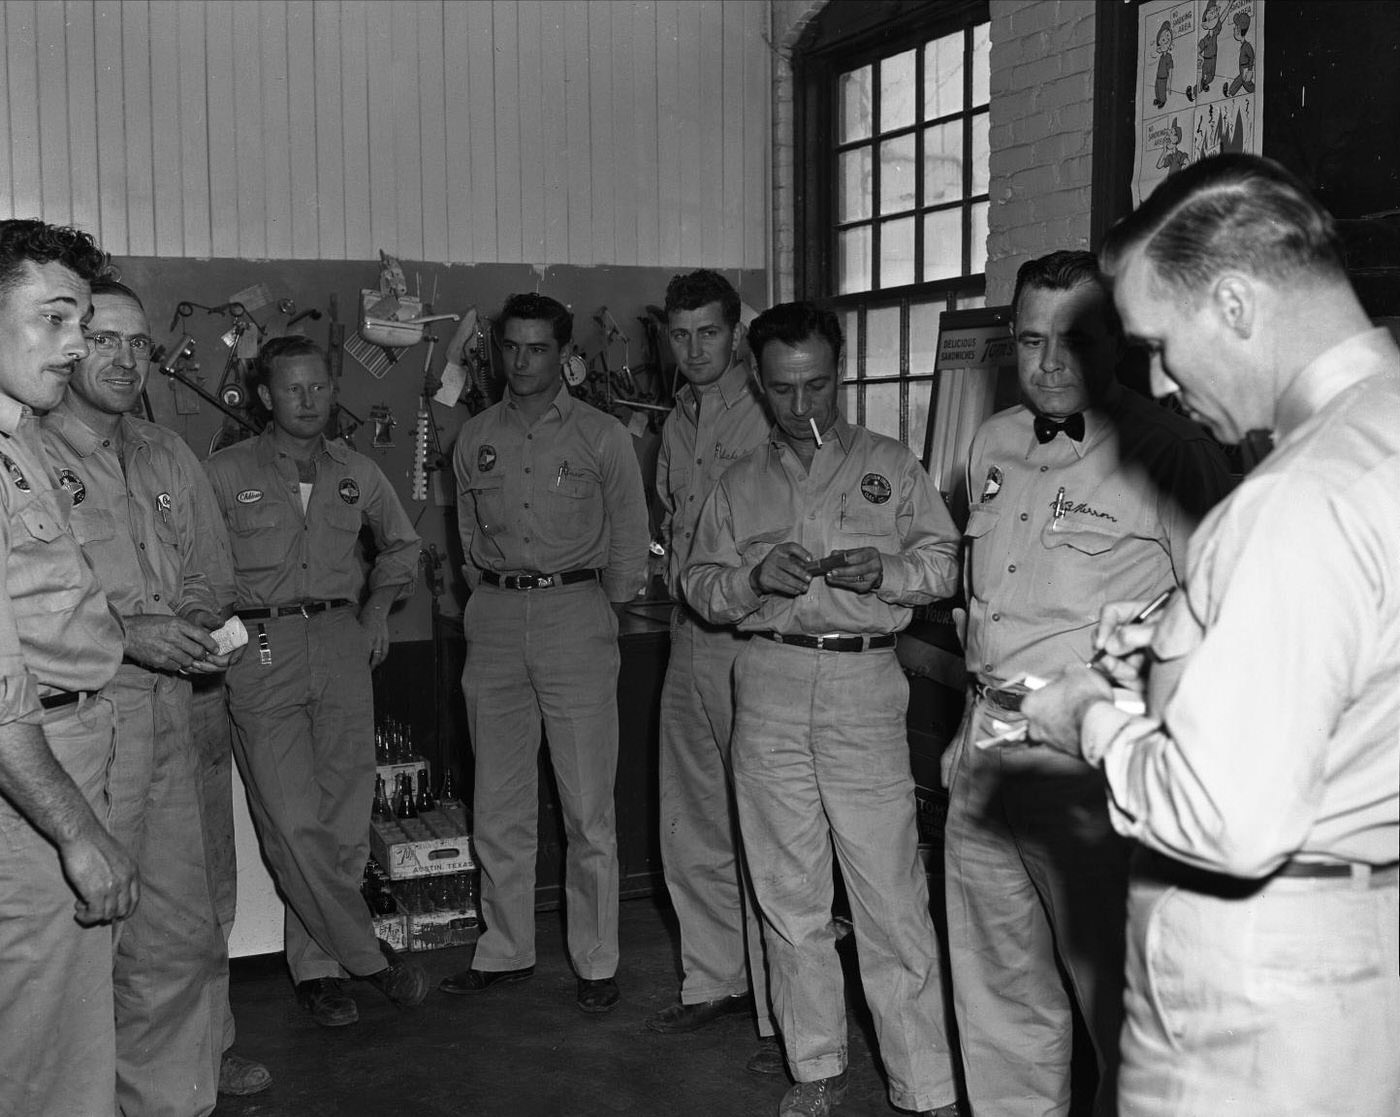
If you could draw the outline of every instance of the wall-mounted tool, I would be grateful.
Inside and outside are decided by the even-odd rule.
[[[424,326],[433,322],[446,320],[459,321],[460,314],[423,315],[424,305],[421,298],[409,295],[399,260],[381,251],[381,276],[378,290],[362,289],[360,334],[367,342],[389,348],[404,348],[424,340]]]

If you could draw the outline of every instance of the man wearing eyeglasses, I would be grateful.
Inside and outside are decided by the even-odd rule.
[[[222,1048],[227,953],[208,885],[191,729],[190,675],[220,672],[229,662],[209,633],[223,624],[223,605],[231,604],[232,577],[221,519],[199,461],[176,434],[133,415],[146,381],[153,344],[139,296],[115,280],[100,278],[92,284],[93,314],[86,327],[88,354],[77,363],[65,397],[43,420],[46,448],[71,502],[71,525],[125,630],[124,660],[105,692],[117,709],[117,743],[108,771],[108,827],[135,858],[143,881],[143,903],[117,930],[114,965],[118,1104],[125,1113],[203,1114],[213,1109]]]
[[[32,220],[0,220],[0,568],[0,852],[0,1114],[111,1114],[113,1106],[112,922],[129,916],[141,895],[135,862],[104,828],[106,780],[113,739],[113,709],[102,690],[116,672],[122,653],[122,630],[68,526],[71,501],[59,486],[34,415],[59,403],[76,362],[86,355],[82,326],[91,312],[89,285],[108,258],[86,234]]]

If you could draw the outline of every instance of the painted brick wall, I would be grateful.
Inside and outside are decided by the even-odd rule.
[[[1093,137],[1094,4],[1085,0],[991,0],[990,200],[987,279],[988,304],[1009,302],[1017,269],[1023,261],[1059,248],[1089,248]]]

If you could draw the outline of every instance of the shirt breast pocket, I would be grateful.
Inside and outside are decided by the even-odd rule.
[[[847,550],[869,547],[880,549],[898,535],[893,506],[878,508],[873,506],[867,509],[859,507],[838,515],[838,531],[841,541],[840,549]]]
[[[276,505],[264,502],[249,505],[236,505],[228,519],[229,537],[235,565],[240,571],[249,573],[280,569],[284,564],[286,543],[282,512]]]
[[[471,486],[470,491],[472,495],[475,517],[478,529],[483,536],[491,537],[500,534],[506,528],[506,517],[503,491],[504,485],[500,477],[489,480],[477,482]]]
[[[586,528],[591,523],[601,521],[601,482],[599,478],[583,473],[575,473],[556,479],[556,483],[547,488],[547,502],[553,521],[560,524],[565,533]]]
[[[357,508],[341,502],[329,505],[325,520],[330,529],[336,532],[352,535],[357,535],[361,527],[361,515]]]
[[[1041,534],[1042,542],[1046,548],[1067,547],[1086,555],[1097,556],[1112,550],[1124,535],[1112,521],[1100,521],[1072,514],[1050,521]]]
[[[85,501],[83,506],[76,507],[70,515],[70,523],[73,534],[82,545],[103,543],[114,538],[116,534],[116,519],[110,512],[96,507],[88,508]]]

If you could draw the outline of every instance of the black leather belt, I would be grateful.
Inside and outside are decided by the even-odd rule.
[[[1326,880],[1352,880],[1360,888],[1388,887],[1400,881],[1400,863],[1375,864],[1344,862],[1316,862],[1289,860],[1265,879],[1248,879],[1229,876],[1194,867],[1151,850],[1141,849],[1134,855],[1133,870],[1136,877],[1186,888],[1191,891],[1232,899],[1251,896],[1275,879]]]
[[[1372,865],[1364,863],[1336,862],[1312,862],[1289,860],[1273,875],[1282,878],[1298,878],[1305,879],[1367,877],[1372,879],[1389,874],[1388,879],[1396,879],[1399,874],[1396,862],[1384,865]]]
[[[246,620],[258,620],[294,616],[308,618],[319,613],[332,609],[352,606],[353,602],[343,599],[325,601],[314,601],[291,605],[241,608],[236,610],[237,615]]]
[[[893,633],[867,636],[787,634],[769,631],[757,633],[763,637],[778,643],[809,649],[843,652],[859,652],[894,647],[898,638]]]
[[[601,571],[597,569],[580,569],[550,574],[531,572],[516,574],[501,574],[491,571],[482,571],[481,581],[490,586],[519,591],[551,588],[588,581],[599,581],[601,576]]]
[[[59,691],[45,695],[41,695],[39,699],[42,708],[46,710],[54,710],[78,703],[87,692]]]

